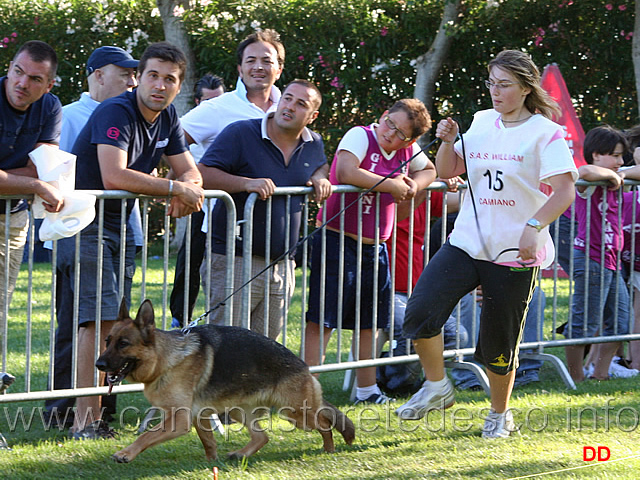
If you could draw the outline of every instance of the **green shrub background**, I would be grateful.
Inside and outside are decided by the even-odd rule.
[[[440,21],[444,0],[405,1],[399,0],[195,0],[192,9],[181,14],[187,27],[198,62],[197,73],[214,72],[224,77],[228,85],[233,86],[236,80],[235,47],[240,40],[257,28],[274,28],[280,32],[287,51],[286,67],[280,85],[296,77],[308,78],[318,84],[324,96],[324,105],[314,128],[324,135],[329,158],[343,133],[353,125],[371,122],[397,98],[413,96],[416,58],[428,50]],[[521,48],[530,53],[540,68],[553,62],[558,64],[564,76],[585,130],[604,122],[626,129],[638,121],[635,82],[631,57],[631,42],[634,23],[634,4],[622,1],[570,0],[537,1],[533,0],[470,0],[464,2],[460,24],[450,30],[454,42],[438,79],[433,116],[435,120],[446,114],[454,115],[468,126],[474,111],[490,106],[488,92],[483,86],[488,59],[504,48]],[[4,71],[19,44],[29,39],[41,39],[54,45],[60,57],[59,80],[54,90],[64,104],[76,100],[84,88],[84,65],[91,51],[99,45],[120,45],[138,57],[149,42],[163,39],[162,23],[152,0],[0,0],[0,60]]]

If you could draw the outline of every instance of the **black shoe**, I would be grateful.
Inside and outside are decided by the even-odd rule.
[[[633,369],[628,359],[620,357],[614,357],[614,361],[623,367],[627,369]]]
[[[4,392],[15,380],[15,377],[7,373],[1,372],[0,373],[0,393]]]
[[[394,399],[389,397],[382,393],[376,393],[371,395],[366,399],[356,399],[353,405],[364,404],[382,404],[396,401]]]
[[[114,430],[110,428],[106,422],[102,420],[97,420],[78,432],[71,434],[71,438],[75,440],[84,440],[107,439],[115,438],[117,434]]]

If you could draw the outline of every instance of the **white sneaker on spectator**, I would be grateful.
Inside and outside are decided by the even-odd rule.
[[[630,378],[636,376],[640,373],[637,369],[626,368],[618,363],[619,357],[614,356],[608,370],[609,376],[615,378]]]
[[[595,368],[594,364],[592,363],[591,363],[587,366],[583,367],[584,376],[585,378],[589,378],[593,375]]]
[[[408,402],[396,409],[395,413],[403,420],[418,420],[424,417],[427,411],[432,410],[442,410],[451,407],[455,402],[454,388],[449,379],[445,376],[446,382],[442,388],[435,390],[428,388],[427,380],[424,382],[422,388],[412,396]]]
[[[482,437],[486,439],[506,438],[518,430],[514,423],[512,411],[509,409],[505,412],[501,414],[496,412],[492,409],[491,409],[485,420],[485,421],[482,431]]]

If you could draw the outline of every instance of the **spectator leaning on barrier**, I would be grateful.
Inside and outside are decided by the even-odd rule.
[[[632,333],[636,334],[640,333],[640,217],[640,195],[636,194],[638,197],[634,211],[633,202],[626,203],[623,210],[624,248],[622,254],[623,261],[627,264],[633,290],[633,312],[634,324]],[[640,340],[629,341],[629,366],[634,370],[640,370]],[[632,245],[633,247],[633,261],[631,261],[632,255]]]
[[[326,353],[320,350],[321,340],[325,350],[332,331],[340,325],[345,329],[355,330],[357,323],[357,274],[361,272],[359,343],[358,359],[372,359],[372,342],[375,332],[389,325],[392,294],[386,240],[390,237],[395,217],[395,204],[415,196],[436,178],[435,168],[415,141],[431,127],[431,118],[423,103],[416,99],[404,99],[398,101],[380,117],[379,123],[351,128],[341,140],[331,167],[331,184],[347,184],[368,189],[383,181],[362,199],[362,248],[362,264],[358,265],[358,236],[359,224],[357,203],[344,211],[344,274],[342,306],[342,318],[338,318],[339,267],[341,218],[337,215],[342,207],[340,196],[333,196],[326,202],[326,212],[320,212],[317,219],[331,219],[326,228],[326,263],[322,264],[323,235],[317,234],[313,237],[309,306],[305,334],[305,363],[316,366]],[[392,400],[382,393],[376,382],[376,367],[357,368],[356,403],[383,403]],[[346,193],[343,205],[350,205],[360,194]],[[377,318],[374,318],[373,292],[377,295]],[[376,245],[376,229],[378,220],[380,243]],[[321,282],[323,268],[326,276],[323,286]],[[377,261],[378,279],[373,275]],[[381,192],[378,205],[377,192]],[[321,317],[321,305],[325,314]]]
[[[285,50],[277,32],[271,29],[265,29],[251,34],[241,41],[236,50],[238,77],[235,90],[221,95],[208,101],[202,101],[193,109],[185,114],[180,120],[188,143],[201,152],[197,161],[225,127],[236,121],[261,118],[267,113],[274,112],[282,93],[275,85],[284,68]],[[177,276],[178,287],[174,287],[171,298],[172,326],[183,325],[184,297],[184,287],[179,292],[180,282]],[[196,280],[194,259],[199,267],[202,261],[198,262],[196,258],[191,260],[192,275],[190,279],[189,314],[191,314],[197,295],[198,283],[191,280]],[[212,211],[215,200],[209,200],[205,210]],[[219,87],[209,89],[214,93]],[[204,94],[210,93],[203,89]],[[210,83],[211,88],[216,84]]]
[[[134,74],[139,62],[123,49],[113,46],[104,46],[95,49],[89,57],[86,65],[88,92],[83,92],[79,100],[62,107],[62,124],[60,140],[60,149],[70,152],[79,134],[98,105],[105,100],[132,90],[137,84]],[[72,366],[73,304],[59,302],[61,298],[57,296],[56,314],[58,323],[55,338],[54,389],[71,389]],[[52,418],[52,423],[70,426],[73,421],[73,413],[69,411],[75,405],[75,397],[65,398],[45,401],[45,415]],[[114,412],[116,395],[102,401],[113,403],[112,407],[107,407],[107,415]],[[57,271],[58,276],[64,276],[65,272]]]
[[[627,139],[629,148],[628,149],[623,156],[624,164],[626,166],[634,166],[640,164],[640,125],[635,125],[629,129],[624,131],[625,138]]]
[[[57,189],[38,179],[36,168],[27,154],[42,144],[57,146],[59,142],[61,117],[61,105],[57,97],[49,92],[54,84],[58,61],[55,51],[46,43],[36,40],[27,42],[20,47],[11,62],[6,76],[0,79],[0,194],[38,194],[44,201],[46,211],[57,212],[63,207],[63,197]],[[9,306],[19,272],[26,240],[29,219],[26,199],[0,200],[0,352],[4,352],[8,341],[6,333],[7,319],[5,312]],[[0,372],[0,392],[13,381],[13,376]],[[0,448],[8,448],[4,438],[0,433]],[[9,222],[9,238],[5,237],[5,226]],[[5,258],[7,242],[9,246],[9,258]],[[4,276],[7,262],[9,275]],[[7,205],[9,201],[9,215],[7,216]]]
[[[60,134],[61,114],[61,105],[57,97],[49,92],[53,87],[58,63],[55,51],[46,43],[34,40],[27,42],[20,47],[10,64],[7,76],[0,78],[0,121],[0,194],[38,194],[45,202],[45,208],[51,212],[58,212],[63,206],[63,198],[58,189],[38,179],[36,168],[27,154],[44,143],[58,147]],[[6,324],[5,309],[10,304],[22,261],[29,220],[27,200],[23,199],[0,200],[0,342],[7,341],[4,329]],[[6,249],[5,226],[9,222],[9,276],[5,279]],[[9,204],[9,217],[6,216],[7,201]]]
[[[258,201],[253,214],[252,277],[273,261],[285,254],[287,245],[294,247],[298,240],[302,216],[303,196],[273,196],[275,187],[298,186],[314,186],[316,202],[323,202],[331,193],[324,147],[321,137],[307,128],[317,117],[322,97],[316,86],[305,80],[294,80],[285,87],[276,111],[263,118],[237,122],[225,128],[205,154],[198,165],[203,177],[205,188],[225,190],[233,196],[239,221],[242,220],[245,201],[250,193],[257,193],[262,201]],[[275,339],[280,333],[284,320],[284,308],[293,295],[295,264],[292,251],[251,283],[250,328]],[[211,262],[211,308],[226,297],[226,206],[218,201],[212,214],[213,236]],[[242,286],[242,239],[237,239],[236,244],[235,273],[235,290]],[[263,201],[272,196],[271,238],[264,238],[268,202]],[[233,297],[234,325],[239,321],[241,292],[237,291]],[[212,314],[213,323],[224,324],[224,308],[218,308]],[[265,290],[269,283],[269,306],[268,319],[264,319]],[[267,241],[270,246],[271,258],[265,258]],[[207,272],[204,263],[201,274]],[[287,207],[291,213],[287,219]]]
[[[634,209],[633,202],[626,203],[623,210],[624,246],[622,256],[623,260],[627,265],[627,269],[631,278],[631,283],[634,289],[633,296],[634,325],[632,334],[640,333],[640,231],[638,227],[640,223],[640,196],[637,189],[638,202]],[[625,165],[633,166],[640,165],[640,124],[624,132],[630,147],[628,153],[625,157]],[[640,370],[640,340],[629,342],[629,353],[630,365],[632,369]],[[632,247],[634,257],[632,261]]]
[[[586,135],[583,149],[586,163],[579,170],[580,178],[589,181],[608,181],[608,186],[576,186],[577,194],[575,205],[578,228],[574,244],[574,259],[573,276],[574,288],[571,323],[565,326],[564,335],[569,338],[593,337],[599,332],[601,314],[603,319],[601,335],[623,335],[629,333],[629,295],[622,276],[618,270],[617,256],[623,246],[622,226],[618,220],[618,212],[625,204],[633,202],[633,192],[622,193],[622,204],[619,203],[619,190],[625,178],[640,179],[640,165],[620,171],[628,145],[623,133],[607,125],[591,129]],[[585,345],[570,345],[565,347],[568,370],[574,381],[584,381],[586,369],[587,376],[601,380],[608,378],[612,359],[619,347],[621,342],[609,342],[593,346],[596,350],[592,371],[589,364],[583,369]],[[589,208],[587,200],[590,195],[592,200]],[[586,223],[590,207],[590,223]],[[604,265],[600,260],[604,252]],[[599,285],[602,277],[605,285]],[[604,298],[599,295],[602,289]],[[585,299],[588,303],[585,312]]]
[[[630,264],[628,270],[632,278],[632,282],[634,290],[633,303],[634,319],[634,324],[632,333],[640,333],[640,275],[637,273],[640,272],[640,245],[638,242],[640,235],[636,230],[640,213],[640,199],[639,204],[636,208],[635,217],[632,208],[626,208],[624,213],[625,217],[625,238],[623,256],[626,252],[627,259],[624,261]],[[624,132],[629,144],[629,150],[625,156],[625,165],[629,166],[640,165],[640,125],[636,125]],[[629,343],[629,366],[633,369],[640,370],[640,339]],[[635,256],[635,261],[631,263],[631,233],[632,225],[637,225],[633,229],[636,238],[634,250]]]
[[[186,58],[180,49],[166,42],[149,45],[140,59],[137,76],[138,86],[135,90],[104,101],[97,107],[75,142],[72,152],[81,160],[76,167],[76,189],[108,189],[123,190],[151,196],[171,196],[169,214],[175,218],[187,215],[201,208],[204,196],[201,177],[189,152],[175,109],[171,104],[180,89],[186,67]],[[80,267],[78,354],[78,387],[92,386],[97,353],[94,349],[96,330],[97,289],[96,276],[99,226],[96,220],[81,233],[80,258],[75,258],[75,237],[58,241],[58,268],[65,273],[64,280],[73,279],[76,265]],[[126,249],[126,265],[134,267],[132,259],[135,252],[132,235],[128,231],[126,239],[120,237],[121,216],[121,200],[106,200],[104,204],[103,247],[100,340],[99,344],[103,346],[118,312],[122,297],[129,305],[131,284],[134,268],[125,268],[124,292],[119,291],[119,268],[121,247]],[[100,399],[96,397],[78,398],[72,436],[77,439],[110,437],[114,434],[100,418]],[[168,180],[150,175],[164,154],[178,180]],[[74,282],[65,282],[59,276],[57,290],[67,304],[73,304]],[[127,218],[133,206],[133,200],[127,200]]]
[[[459,193],[456,193],[460,179],[456,177],[445,181],[450,189],[446,192],[436,190],[431,192],[427,206],[428,190],[420,190],[416,195],[414,203],[413,222],[410,215],[411,200],[404,201],[398,207],[398,220],[395,231],[395,290],[393,299],[394,317],[393,332],[389,326],[384,329],[387,333],[395,356],[415,353],[409,340],[402,336],[402,328],[408,296],[415,286],[423,269],[425,258],[425,235],[428,206],[431,218],[441,217],[443,210],[443,197],[447,196],[447,213],[457,212],[459,205]],[[377,366],[377,384],[387,393],[394,395],[414,394],[421,387],[423,379],[422,371],[419,361],[409,363]],[[461,323],[459,331],[455,315],[452,315],[443,327],[444,349],[456,348],[458,336],[461,346],[465,346],[468,339],[467,331]],[[411,278],[409,283],[409,257],[411,260]],[[411,258],[409,255],[409,244],[412,243]]]
[[[184,237],[179,249],[177,257],[173,285],[170,297],[170,308],[172,316],[172,327],[177,328],[184,326],[185,281],[186,273],[186,240],[187,234],[191,236],[189,264],[190,265],[188,295],[188,315],[190,320],[196,301],[200,286],[200,266],[204,257],[206,241],[206,233],[201,231],[205,213],[202,210],[191,215],[191,228],[190,232],[185,231]],[[208,73],[196,82],[194,89],[194,100],[196,107],[203,101],[219,97],[225,93],[225,86],[222,77]],[[189,147],[196,163],[199,163],[204,151],[200,145],[194,143]],[[171,172],[169,178],[173,178],[173,173]],[[215,199],[209,201],[211,206]]]

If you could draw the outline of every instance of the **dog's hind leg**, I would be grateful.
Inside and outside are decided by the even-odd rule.
[[[291,407],[281,409],[282,413],[287,412],[286,418],[299,428],[304,430],[317,429],[323,437],[323,446],[325,451],[331,453],[335,451],[332,431],[333,427],[342,434],[346,443],[350,445],[355,437],[355,428],[350,419],[334,406],[324,400],[320,383],[309,374],[308,379],[298,386],[296,397],[289,398]]]
[[[207,460],[213,461],[217,459],[217,443],[213,434],[211,420],[209,416],[196,416],[192,423],[203,445]]]
[[[245,410],[243,415],[236,415],[236,412],[229,413],[232,419],[239,423],[243,423],[248,430],[250,435],[250,439],[249,443],[239,450],[229,453],[227,457],[234,459],[239,459],[253,455],[255,453],[268,443],[269,439],[264,431],[260,426],[257,419],[262,417],[262,415],[257,415],[255,409],[251,411]]]

